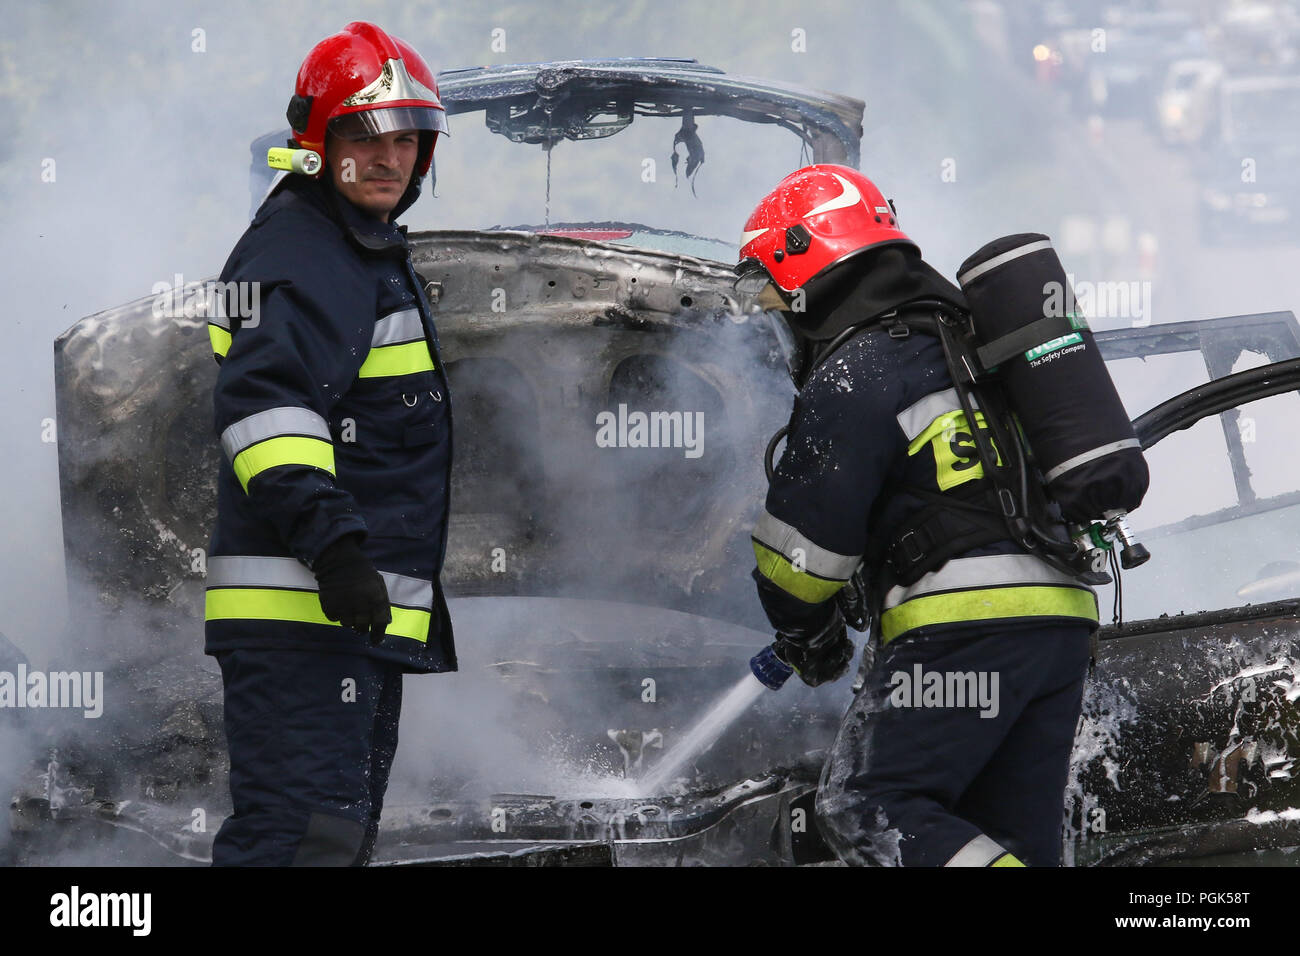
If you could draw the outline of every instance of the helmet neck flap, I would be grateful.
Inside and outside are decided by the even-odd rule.
[[[837,265],[805,285],[805,312],[781,311],[793,337],[790,371],[797,387],[802,388],[808,377],[843,333],[852,328],[869,326],[913,301],[925,299],[942,299],[964,310],[966,306],[961,290],[922,259],[915,247],[899,244],[871,250]]]

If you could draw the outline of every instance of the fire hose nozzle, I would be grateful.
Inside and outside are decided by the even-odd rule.
[[[794,672],[792,668],[778,657],[773,647],[769,645],[752,657],[749,663],[751,671],[756,679],[765,686],[773,690],[779,690]]]

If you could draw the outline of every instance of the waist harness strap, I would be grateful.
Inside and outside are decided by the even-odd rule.
[[[938,494],[925,489],[911,487],[899,489],[926,501],[926,505],[900,523],[886,549],[884,557],[899,585],[912,585],[925,574],[941,567],[950,559],[981,546],[1007,540],[1007,528],[992,489],[988,486],[959,493]]]

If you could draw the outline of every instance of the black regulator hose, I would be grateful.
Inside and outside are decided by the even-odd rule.
[[[789,431],[789,425],[785,425],[778,429],[766,446],[764,461],[765,472],[767,480],[770,484],[774,474],[774,456],[776,448],[780,441],[785,438]]]

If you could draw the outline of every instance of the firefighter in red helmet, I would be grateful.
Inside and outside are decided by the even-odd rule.
[[[230,255],[221,277],[227,289],[250,285],[254,316],[234,315],[230,303],[208,325],[219,373],[214,395],[215,428],[223,453],[218,480],[218,515],[209,553],[205,619],[206,648],[222,669],[233,810],[214,839],[213,862],[219,865],[337,865],[365,863],[371,854],[396,743],[404,674],[456,670],[453,638],[439,577],[445,555],[451,454],[451,402],[431,310],[412,264],[404,230],[393,222],[415,201],[447,119],[433,75],[416,51],[371,23],[357,22],[314,46],[302,64],[288,112],[295,147],[319,156],[275,185]]]
[[[981,411],[968,423],[933,323],[937,315],[965,310],[963,293],[924,261],[916,244],[901,230],[893,203],[863,174],[840,165],[814,165],[792,173],[759,203],[742,230],[737,284],[779,319],[797,393],[783,456],[774,467],[764,509],[753,535],[759,597],[777,635],[771,650],[755,658],[754,673],[774,687],[793,671],[812,686],[843,677],[852,656],[845,611],[866,607],[872,633],[855,699],[846,715],[824,771],[816,805],[819,828],[834,850],[848,863],[887,865],[1059,865],[1063,793],[1097,608],[1089,587],[1011,541],[972,438],[972,429],[988,430]],[[955,674],[970,692],[959,700],[943,696]]]

